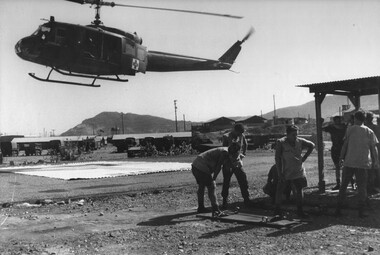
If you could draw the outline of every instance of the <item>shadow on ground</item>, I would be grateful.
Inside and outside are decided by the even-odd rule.
[[[275,237],[287,234],[292,234],[306,232],[310,232],[331,227],[335,225],[344,225],[353,227],[374,228],[380,229],[380,219],[378,216],[380,212],[380,194],[373,194],[369,200],[369,205],[366,209],[369,217],[363,218],[358,218],[357,201],[356,197],[357,191],[348,189],[347,193],[347,197],[345,205],[342,211],[343,217],[335,217],[334,214],[336,206],[337,198],[338,193],[329,191],[322,194],[318,192],[318,187],[311,187],[305,191],[304,210],[310,215],[310,219],[303,223],[293,227],[287,228],[269,230],[265,231],[267,236]],[[140,223],[137,225],[144,226],[158,226],[173,225],[185,222],[201,222],[205,220],[197,217],[195,207],[193,211],[156,217]],[[270,217],[274,216],[273,211],[274,207],[269,197],[253,199],[253,208],[246,208],[242,203],[236,202],[229,205],[230,210],[239,206],[243,212]],[[264,227],[254,224],[239,224],[231,223],[229,228],[220,229],[203,234],[200,238],[213,238],[225,234],[243,232],[252,229],[258,229]],[[292,199],[289,203],[284,203],[283,209],[288,212],[289,219],[296,218],[296,206]]]

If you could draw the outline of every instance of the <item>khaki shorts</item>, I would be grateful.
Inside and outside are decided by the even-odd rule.
[[[213,181],[212,176],[211,174],[208,174],[198,169],[193,166],[192,167],[192,172],[196,180],[198,185],[211,186]]]
[[[296,189],[301,189],[307,187],[307,181],[306,177],[303,177],[299,178],[291,180],[287,180],[286,183],[292,184],[294,185]]]

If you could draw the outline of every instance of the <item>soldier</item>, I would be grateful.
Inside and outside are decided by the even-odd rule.
[[[345,135],[346,131],[346,125],[344,125],[341,121],[341,117],[339,116],[334,116],[333,119],[333,123],[329,125],[322,128],[323,131],[330,133],[332,143],[331,152],[331,157],[333,161],[335,167],[336,179],[336,186],[331,190],[339,190],[340,186],[340,170],[339,158],[342,146],[343,146],[343,139]]]
[[[357,111],[354,115],[354,125],[348,128],[346,134],[340,157],[341,162],[343,165],[342,184],[339,190],[338,200],[335,215],[337,216],[341,216],[341,208],[346,195],[347,186],[353,175],[355,175],[358,192],[358,207],[359,217],[365,217],[364,208],[367,202],[367,187],[368,169],[377,168],[379,167],[379,163],[377,147],[378,141],[373,131],[364,125],[365,115],[363,111]]]
[[[235,174],[237,180],[239,184],[242,196],[244,200],[244,204],[247,206],[252,206],[252,202],[251,202],[249,197],[247,176],[243,169],[243,164],[242,159],[245,157],[248,144],[246,139],[244,135],[245,130],[243,124],[237,123],[239,124],[235,124],[233,130],[227,134],[223,136],[223,146],[228,146],[235,142],[240,144],[241,147],[239,164],[236,165],[229,168],[227,167],[223,168],[223,186],[222,191],[223,203],[222,207],[225,209],[228,205],[228,200],[230,181],[233,174]]]
[[[275,158],[278,175],[278,182],[276,194],[275,209],[275,215],[281,215],[282,196],[286,185],[290,184],[292,186],[292,190],[296,192],[297,215],[302,218],[307,218],[308,216],[303,210],[302,203],[303,205],[303,188],[307,187],[307,182],[305,169],[303,163],[311,153],[315,147],[314,143],[308,140],[298,137],[298,132],[299,128],[295,125],[287,126],[286,136],[278,140],[276,145]],[[308,150],[302,155],[303,148]]]
[[[380,170],[379,168],[375,169],[373,168],[368,170],[368,183],[367,190],[369,194],[374,193],[379,193],[380,191]],[[380,128],[379,126],[374,124],[373,121],[373,113],[371,112],[367,112],[366,115],[365,123],[364,124],[373,131],[379,141],[380,138]],[[380,146],[380,144],[377,144],[377,149],[379,152]]]
[[[239,162],[240,158],[240,144],[236,143],[232,143],[228,148],[222,147],[211,149],[200,154],[195,159],[192,164],[192,172],[198,184],[198,190],[197,194],[198,198],[198,207],[197,212],[200,213],[208,212],[204,205],[204,195],[206,186],[208,190],[208,194],[212,207],[213,214],[220,214],[219,207],[216,196],[216,183],[215,181],[222,167],[231,167],[231,165],[234,165]]]

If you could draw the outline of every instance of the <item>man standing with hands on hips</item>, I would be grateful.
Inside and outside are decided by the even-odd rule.
[[[275,159],[278,175],[278,181],[275,204],[275,215],[282,215],[281,207],[284,188],[289,184],[291,185],[293,192],[296,196],[297,210],[297,215],[302,218],[307,218],[308,216],[303,210],[302,203],[303,205],[303,188],[307,187],[306,172],[303,164],[315,147],[314,143],[298,136],[299,127],[292,125],[287,127],[286,132],[286,136],[277,141],[275,155]],[[306,148],[307,150],[303,156],[302,152]]]

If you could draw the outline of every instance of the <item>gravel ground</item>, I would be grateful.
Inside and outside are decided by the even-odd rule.
[[[337,218],[332,216],[336,199],[336,193],[319,194],[316,187],[318,182],[316,154],[312,154],[307,163],[309,187],[306,191],[307,210],[311,215],[311,222],[291,229],[280,229],[251,225],[207,220],[196,217],[196,185],[190,172],[151,174],[142,176],[73,181],[63,181],[46,178],[19,175],[11,173],[1,172],[1,201],[3,205],[0,211],[0,254],[380,254],[380,198],[375,194],[371,199],[368,218],[358,218],[355,208],[355,191],[351,191],[343,217]],[[249,182],[252,199],[257,205],[249,211],[259,214],[272,215],[272,205],[261,189],[266,180],[266,174],[273,162],[273,152],[250,152],[244,162]],[[90,160],[126,160],[125,155],[111,153],[108,149],[85,156]],[[241,194],[234,179],[230,192],[230,207],[239,206],[243,208]],[[329,170],[332,165],[327,156],[325,177],[328,189],[333,186],[334,172]],[[194,156],[160,158],[159,161],[191,162]],[[23,161],[37,162],[35,157],[20,157],[16,159],[7,158],[5,164],[12,160],[17,164]],[[293,203],[285,205],[291,216],[295,213]],[[221,175],[218,179],[218,195],[220,200],[221,183]],[[11,188],[23,186],[15,190],[12,201],[9,194],[13,193]],[[55,188],[62,192],[41,192]]]

